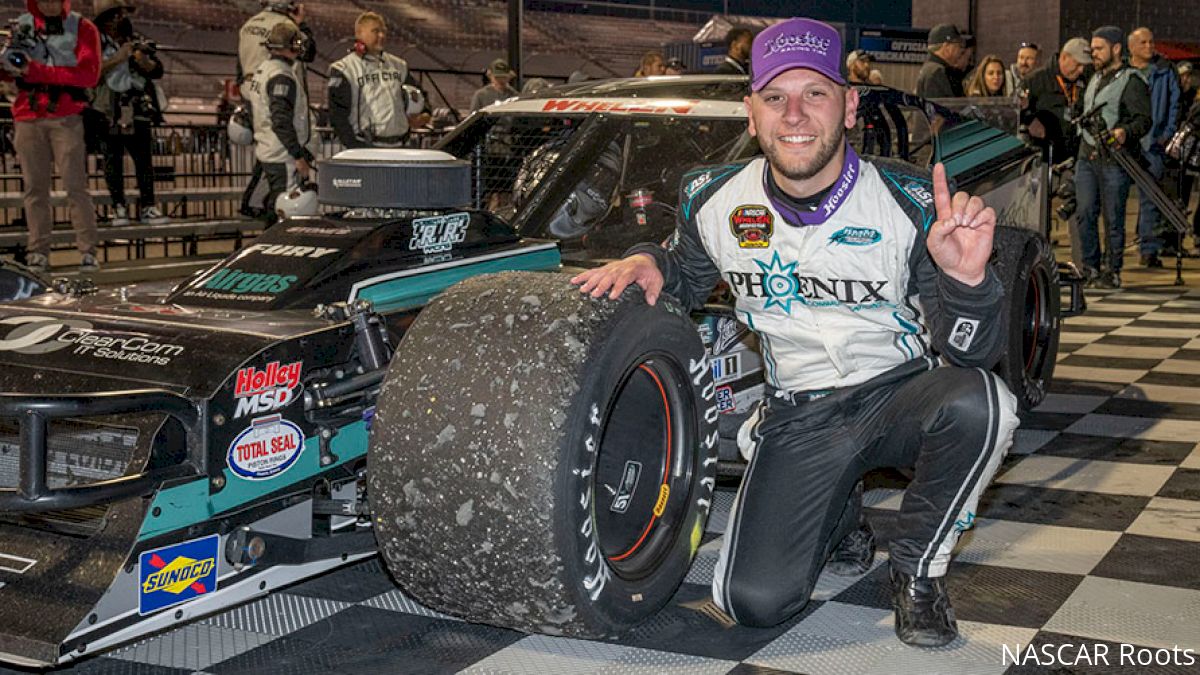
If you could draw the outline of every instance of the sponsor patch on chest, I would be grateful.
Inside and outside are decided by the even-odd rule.
[[[774,216],[768,207],[761,205],[743,205],[734,209],[729,218],[731,232],[737,240],[740,248],[768,248],[773,232]]]

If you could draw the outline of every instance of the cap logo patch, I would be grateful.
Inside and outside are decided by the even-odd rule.
[[[780,35],[765,43],[766,51],[764,56],[770,56],[777,53],[786,53],[796,51],[813,52],[825,57],[832,42],[826,38],[821,38],[811,33],[811,31],[807,31],[802,35],[791,34],[787,35]]]

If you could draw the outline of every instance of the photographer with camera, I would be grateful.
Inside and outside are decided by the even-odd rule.
[[[355,42],[353,51],[330,66],[328,85],[331,125],[344,148],[401,147],[409,135],[410,126],[423,126],[431,118],[425,110],[425,98],[403,59],[384,51],[387,30],[384,18],[375,12],[364,12],[355,21]]]
[[[293,23],[281,22],[272,27],[265,43],[271,57],[261,64],[247,82],[253,115],[255,155],[267,180],[269,189],[265,203],[271,209],[268,219],[273,221],[276,199],[291,187],[309,180],[312,173],[315,157],[311,149],[314,141],[307,91],[296,75],[295,62],[306,46],[306,37]]]
[[[289,24],[300,31],[306,38],[302,51],[298,53],[293,63],[295,78],[307,95],[307,77],[305,64],[314,61],[316,54],[316,42],[311,29],[306,25],[304,4],[295,0],[261,0],[262,11],[246,21],[239,30],[238,59],[236,78],[245,106],[252,106],[252,97],[246,84],[261,64],[269,59],[270,54],[264,44],[274,26],[281,24]],[[258,200],[266,193],[260,187],[263,168],[256,159],[251,177],[242,198],[241,214],[252,217],[273,216],[273,203],[258,204]],[[254,120],[255,116],[251,109],[249,117]]]
[[[70,0],[26,0],[27,12],[17,18],[9,44],[0,58],[0,78],[15,80],[19,92],[12,106],[14,122],[14,145],[21,167],[24,189],[24,205],[29,234],[27,264],[35,270],[44,271],[48,266],[53,222],[50,201],[53,162],[57,164],[71,207],[77,247],[81,254],[81,272],[99,270],[95,255],[97,236],[94,208],[87,186],[87,169],[82,114],[87,105],[86,89],[95,86],[99,75],[100,57],[99,34],[94,24],[70,10]]]
[[[118,226],[130,224],[130,214],[124,194],[124,155],[127,151],[133,160],[139,193],[139,209],[133,213],[142,223],[156,225],[170,222],[157,206],[154,191],[154,171],[152,161],[152,126],[161,123],[162,117],[153,80],[163,77],[163,66],[157,58],[155,44],[140,38],[134,32],[130,16],[136,9],[130,0],[95,0],[95,21],[101,35],[102,64],[100,82],[92,93],[93,108],[104,115],[107,132],[104,139],[104,171],[106,184],[113,202],[112,224]]]
[[[1107,148],[1137,148],[1140,138],[1151,130],[1151,107],[1149,89],[1138,71],[1122,63],[1123,33],[1116,26],[1103,26],[1094,31],[1091,40],[1091,56],[1096,70],[1084,92],[1083,116],[1098,111],[1107,131],[1100,139],[1086,129],[1080,129],[1081,141],[1074,175],[1079,209],[1077,222],[1084,273],[1089,285],[1111,289],[1120,288],[1126,232],[1125,227],[1126,206],[1132,179],[1108,152]],[[1101,271],[1101,256],[1098,226],[1102,207],[1108,232],[1107,253],[1107,270]]]

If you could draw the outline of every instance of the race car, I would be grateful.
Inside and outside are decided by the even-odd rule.
[[[615,301],[585,297],[571,286],[562,265],[595,265],[638,241],[664,239],[672,227],[680,175],[695,164],[733,161],[755,154],[740,101],[744,78],[699,77],[565,86],[475,113],[434,151],[349,151],[321,164],[319,192],[325,215],[286,219],[228,258],[169,289],[140,286],[100,290],[81,282],[53,284],[10,266],[0,271],[0,417],[0,661],[27,666],[58,665],[234,605],[378,552],[404,593],[437,612],[521,630],[584,637],[614,636],[654,615],[680,584],[701,541],[719,466],[737,474],[736,421],[762,389],[761,365],[751,335],[736,323],[720,288],[704,311],[689,315],[669,297],[650,308],[634,288]],[[944,160],[962,187],[988,193],[1002,214],[995,261],[1010,289],[1015,330],[1002,372],[1028,406],[1038,400],[1053,367],[1059,314],[1057,272],[1044,237],[1045,174],[1035,154],[1005,132],[896,92],[872,89],[854,140],[866,150],[922,162]]]

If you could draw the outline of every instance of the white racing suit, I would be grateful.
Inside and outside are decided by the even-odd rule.
[[[714,577],[714,600],[739,623],[761,626],[777,625],[803,608],[830,549],[858,525],[858,499],[848,500],[864,472],[879,467],[915,467],[889,546],[891,562],[907,574],[923,577],[944,576],[959,533],[972,525],[978,499],[1010,446],[1017,423],[1016,399],[990,371],[1006,342],[1002,284],[990,267],[981,285],[971,288],[940,272],[928,254],[924,235],[935,219],[930,175],[909,164],[888,159],[860,159],[849,146],[840,179],[814,205],[799,204],[776,187],[764,158],[689,172],[682,181],[678,225],[666,248],[642,244],[628,252],[652,254],[664,276],[667,290],[692,308],[701,305],[719,280],[730,285],[738,318],[758,333],[766,367],[767,395],[753,417],[751,461],[735,501]]]

